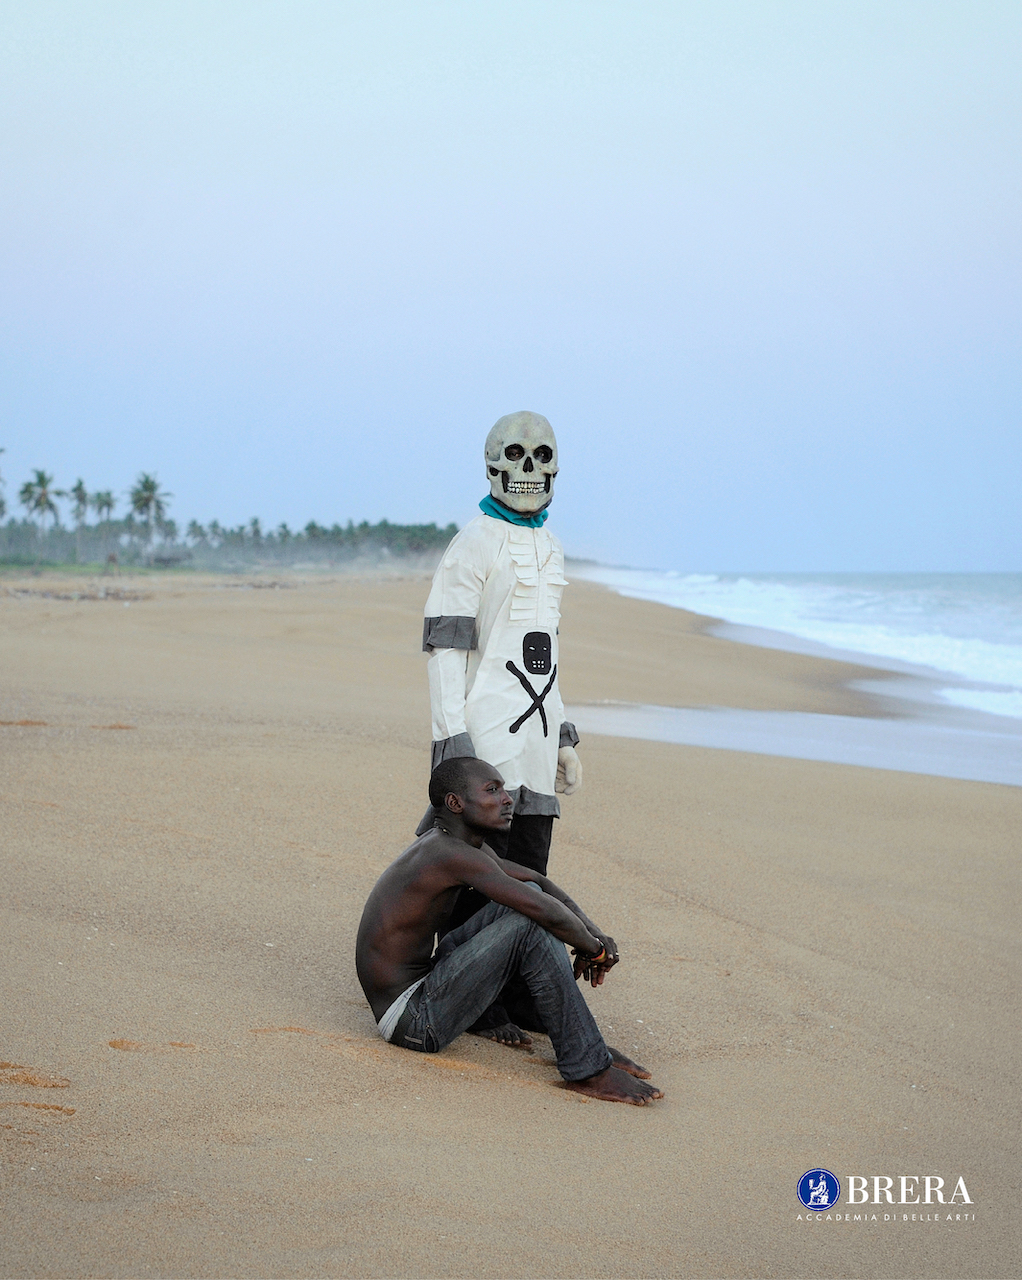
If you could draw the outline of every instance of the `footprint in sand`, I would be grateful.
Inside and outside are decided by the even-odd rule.
[[[61,1089],[69,1087],[70,1082],[67,1078],[12,1062],[0,1061],[0,1083],[18,1087]],[[67,1116],[75,1115],[75,1108],[55,1103],[32,1102],[23,1100],[0,1102],[0,1108],[23,1108],[41,1112]],[[11,1129],[11,1125],[4,1125],[4,1129]]]
[[[54,1104],[39,1103],[24,1101],[6,1101],[0,1103],[0,1107],[18,1107],[71,1116],[75,1114],[75,1108]]]
[[[198,1050],[196,1043],[175,1041],[157,1044],[147,1044],[122,1038],[108,1041],[108,1047],[119,1051],[143,1053],[163,1053],[169,1050]]]
[[[0,1083],[17,1086],[24,1086],[38,1088],[68,1088],[71,1082],[63,1077],[51,1074],[47,1075],[35,1069],[11,1062],[0,1062]]]

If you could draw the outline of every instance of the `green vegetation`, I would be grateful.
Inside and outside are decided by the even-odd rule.
[[[111,490],[89,493],[81,477],[69,491],[54,488],[54,476],[38,469],[19,491],[19,502],[25,509],[25,517],[0,524],[0,565],[53,566],[117,564],[153,568],[183,567],[224,571],[303,565],[328,567],[393,559],[435,559],[458,530],[456,525],[401,525],[382,522],[324,526],[312,520],[301,530],[292,531],[285,523],[265,532],[258,517],[231,529],[214,520],[205,526],[191,519],[182,537],[176,522],[166,515],[171,495],[161,490],[156,475],[142,472],[128,493],[125,516],[114,519],[118,502]],[[62,525],[57,500],[68,500],[73,529]],[[7,514],[0,480],[0,519]],[[89,510],[96,512],[96,523],[88,524]]]

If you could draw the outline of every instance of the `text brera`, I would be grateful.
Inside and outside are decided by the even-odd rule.
[[[850,1175],[848,1179],[848,1204],[872,1203],[905,1204],[959,1203],[966,1204],[973,1203],[963,1178],[959,1177],[951,1196],[945,1202],[944,1191],[945,1183],[943,1178],[935,1176],[900,1175],[897,1180],[900,1186],[900,1200],[895,1200],[893,1195],[895,1178],[887,1176],[864,1176]],[[872,1183],[872,1199],[870,1200],[870,1183]]]

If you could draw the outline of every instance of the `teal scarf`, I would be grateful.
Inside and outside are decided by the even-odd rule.
[[[502,505],[489,493],[479,504],[479,508],[487,515],[516,525],[539,529],[545,522],[548,515],[547,509],[530,515],[522,514],[512,511]]]

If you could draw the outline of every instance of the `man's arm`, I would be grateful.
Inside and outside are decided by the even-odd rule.
[[[538,894],[525,888],[523,882],[552,883],[514,863],[508,863],[480,850],[458,854],[452,870],[462,882],[478,890],[493,901],[509,907],[539,924],[553,935],[579,951],[591,955],[599,953],[603,944],[600,939],[585,923],[580,912],[569,909],[567,903],[546,892]]]
[[[475,751],[465,721],[468,655],[478,647],[477,618],[483,589],[490,566],[487,539],[471,526],[454,537],[437,569],[426,604],[422,648],[429,656],[427,667],[432,715],[432,768],[451,756],[475,756]]]
[[[516,879],[537,884],[545,894],[553,898],[578,917],[592,935],[602,941],[608,937],[592,921],[580,907],[571,899],[569,895],[546,876],[510,861],[498,858],[497,862],[506,874]]]
[[[514,863],[498,859],[502,868],[512,877],[534,883],[546,894],[554,898],[576,915],[602,946],[604,954],[596,964],[590,963],[590,958],[596,953],[576,948],[574,968],[576,979],[583,975],[594,988],[602,984],[609,969],[619,962],[620,956],[615,940],[596,926],[574,901],[561,889],[545,876]]]
[[[466,726],[465,713],[467,682],[468,646],[464,648],[432,648],[427,664],[427,671],[431,705],[433,746],[431,769],[450,756],[476,755]]]

